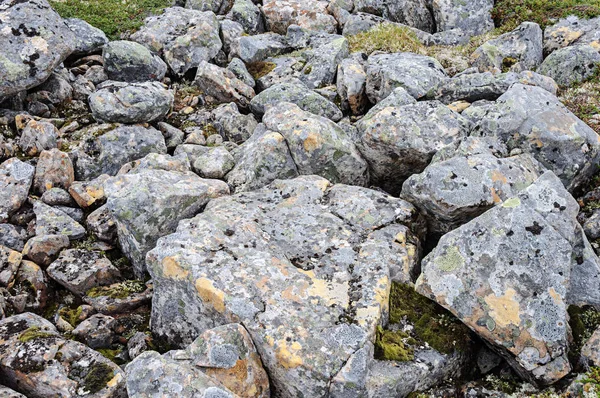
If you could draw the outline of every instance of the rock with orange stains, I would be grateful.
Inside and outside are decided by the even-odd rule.
[[[30,313],[24,313],[0,320],[0,377],[4,384],[30,397],[58,397],[73,398],[86,396],[92,398],[126,398],[125,374],[118,366],[95,351],[80,343],[62,338],[52,323],[37,315]]]
[[[151,353],[142,354],[126,367],[129,395],[137,397],[149,397],[158,392],[169,396],[188,397],[195,397],[204,391],[204,397],[269,398],[270,394],[269,380],[250,336],[243,325],[232,323],[207,330],[185,349],[170,351],[161,357]],[[211,388],[220,390],[221,396],[210,392]],[[170,370],[174,371],[171,375]]]
[[[422,173],[413,175],[403,183],[402,197],[419,208],[428,220],[428,231],[442,235],[480,215],[495,205],[513,196],[536,180],[540,173],[540,166],[529,153],[506,158],[498,158],[489,152],[471,155],[456,156],[444,161],[432,163]]]
[[[267,129],[279,133],[284,137],[299,174],[304,175],[316,174],[326,178],[332,182],[363,186],[368,184],[368,166],[353,142],[352,138],[347,132],[327,118],[304,111],[298,106],[288,102],[282,102],[267,108],[263,121]]]
[[[36,156],[44,150],[48,150],[53,148],[57,148],[57,139],[59,132],[57,128],[51,123],[44,120],[40,121],[30,120],[21,133],[21,136],[19,140],[19,146],[26,156]]]
[[[468,223],[443,236],[436,247],[422,262],[423,271],[416,284],[417,291],[444,306],[498,351],[520,375],[535,384],[543,385],[555,383],[572,370],[567,357],[569,347],[570,329],[568,322],[567,305],[599,304],[600,261],[591,248],[576,220],[578,205],[553,173],[547,171],[534,184]]]
[[[587,182],[597,170],[597,165],[600,161],[600,136],[570,111],[553,95],[542,88],[516,83],[493,103],[474,104],[461,113],[475,123],[472,135],[497,137],[507,145],[509,151],[518,150],[531,153],[540,163],[559,177],[568,190],[572,192]]]
[[[67,153],[61,151],[55,148],[49,150],[45,150],[40,153],[33,182],[33,188],[35,192],[42,194],[54,187],[68,189],[74,180],[74,170],[72,162]]]
[[[156,247],[146,257],[148,269],[155,283],[151,324],[155,335],[177,346],[188,344],[199,334],[216,326],[234,322],[242,324],[250,334],[270,378],[273,390],[281,397],[324,397],[354,382],[352,377],[342,372],[349,360],[374,338],[376,326],[386,322],[391,280],[409,282],[416,276],[423,225],[416,209],[409,203],[381,192],[360,187],[339,184],[334,185],[319,176],[302,176],[291,180],[276,180],[265,188],[212,200],[201,214],[189,220],[181,221],[176,232],[159,240]]]
[[[582,19],[574,15],[571,15],[566,18],[560,19],[556,24],[547,27],[544,31],[544,51],[547,55],[558,49],[573,45],[583,45],[588,44],[596,48],[600,48],[600,18]]]

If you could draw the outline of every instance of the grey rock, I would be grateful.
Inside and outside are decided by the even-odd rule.
[[[233,46],[233,42],[238,38],[243,36],[245,32],[243,26],[236,22],[232,21],[228,19],[223,19],[225,20],[220,21],[221,33],[222,47],[222,51],[230,54],[230,58],[232,58],[231,50]]]
[[[21,253],[4,246],[0,246],[0,286],[5,287],[12,286],[12,283],[19,268],[21,263],[22,257]]]
[[[402,87],[397,87],[386,97],[373,106],[364,116],[362,119],[368,120],[378,113],[382,110],[388,107],[400,107],[405,105],[414,104],[418,101],[413,97]]]
[[[244,115],[240,113],[235,103],[221,105],[212,112],[214,119],[214,126],[220,134],[233,143],[240,144],[246,141],[253,133],[258,123],[252,115]]]
[[[185,153],[191,165],[201,155],[207,152],[209,148],[203,145],[191,144],[182,144],[177,146],[174,152],[174,156],[179,156]]]
[[[127,341],[127,347],[129,356],[132,360],[136,358],[144,352],[149,350],[150,344],[149,346],[150,338],[146,333],[141,332],[137,332]]]
[[[257,62],[282,54],[291,50],[291,49],[284,36],[274,33],[267,33],[250,36],[241,36],[232,41],[231,48],[231,56],[239,57],[243,61],[247,63]]]
[[[234,73],[227,69],[202,61],[198,67],[194,83],[196,85],[204,91],[204,93],[210,96],[219,103],[235,102],[239,106],[243,108],[247,107],[249,102],[255,95],[253,88],[249,86],[237,78]]]
[[[103,348],[109,348],[116,339],[116,335],[114,329],[116,322],[114,318],[110,316],[101,314],[96,314],[83,321],[72,331],[72,335],[78,340],[84,343],[89,347],[94,349]]]
[[[362,347],[370,341],[386,310],[390,280],[409,280],[416,264],[416,248],[409,227],[417,213],[411,204],[377,191],[345,185],[330,186],[326,179],[314,176],[304,176],[291,180],[279,180],[260,190],[217,199],[210,202],[203,213],[190,220],[181,221],[175,234],[159,239],[157,247],[147,255],[148,268],[156,284],[152,312],[152,329],[156,335],[180,346],[189,343],[202,331],[237,320],[246,328],[255,343],[274,389],[281,397],[306,396],[328,396],[332,380]],[[353,311],[354,323],[345,322],[347,311]],[[353,284],[352,277],[360,275],[360,284]]]
[[[217,14],[225,14],[231,6],[233,2],[232,0],[186,0],[184,2],[187,9],[197,10],[202,11],[211,11]]]
[[[117,237],[116,224],[109,210],[105,204],[89,214],[86,220],[86,224],[89,232],[98,238],[99,240],[111,243],[115,242]]]
[[[31,103],[38,102],[48,105],[58,105],[66,101],[70,101],[73,97],[74,89],[67,79],[59,73],[54,72],[50,76],[44,83],[30,90],[27,96],[27,100]]]
[[[20,252],[23,250],[27,237],[26,230],[20,227],[11,224],[5,223],[0,223],[0,245],[4,246],[16,251]]]
[[[37,121],[31,119],[21,133],[21,136],[19,140],[19,146],[24,153],[28,156],[36,156],[44,150],[48,150],[57,147],[57,143],[58,129],[51,123],[45,120]]]
[[[101,49],[104,45],[108,43],[108,39],[103,31],[91,25],[85,21],[77,18],[69,18],[64,20],[69,29],[75,34],[75,48],[74,53],[77,54],[85,55],[93,53]]]
[[[334,83],[339,63],[349,55],[349,49],[348,40],[344,37],[340,35],[317,34],[310,37],[309,48],[304,51],[303,56],[307,60],[298,78],[310,88],[320,88],[330,85]]]
[[[267,68],[256,76],[256,86],[257,92],[263,91],[275,84],[282,83],[293,83],[303,85],[305,84],[299,79],[300,70],[304,67],[305,63],[304,60],[299,57],[290,57],[278,56],[280,57],[268,58],[263,65]]]
[[[385,107],[378,112],[363,118],[356,124],[360,134],[358,146],[362,154],[369,164],[372,182],[391,193],[399,193],[404,180],[413,174],[422,172],[429,163],[436,152],[448,145],[456,145],[469,133],[470,122],[438,101],[426,101],[413,104]],[[387,126],[383,130],[380,126]]]
[[[474,0],[465,2],[461,0],[432,0],[431,5],[433,15],[438,31],[445,31],[458,28],[474,36],[484,33],[493,29],[494,25],[491,16],[491,12],[494,6],[494,0]]]
[[[23,255],[25,256],[40,266],[47,266],[59,255],[60,251],[68,247],[70,241],[68,236],[62,234],[60,235],[49,235],[35,236],[27,241],[23,250]]]
[[[390,21],[405,24],[423,31],[433,33],[435,24],[431,13],[428,8],[428,0],[403,0],[392,2],[388,2],[380,0],[356,0],[354,6],[355,11],[373,14],[380,16]]]
[[[586,236],[591,240],[595,240],[600,238],[600,212],[595,211],[590,217],[586,219],[583,225],[584,231]]]
[[[99,65],[93,65],[88,69],[84,75],[84,78],[95,85],[97,85],[107,80],[109,80],[107,75],[103,67]]]
[[[168,150],[173,149],[179,145],[183,143],[185,137],[185,133],[179,129],[165,122],[158,122],[157,126],[163,134],[165,138],[165,142]]]
[[[4,397],[5,398],[27,398],[26,396],[19,393],[7,387],[3,386],[0,385],[0,396]]]
[[[581,350],[581,354],[587,364],[593,366],[600,366],[600,329],[596,329],[588,340],[586,341]]]
[[[259,8],[250,0],[235,0],[231,9],[228,15],[232,20],[241,24],[248,35],[256,35],[264,32],[265,28],[262,14]]]
[[[129,313],[143,306],[149,305],[152,299],[152,293],[153,291],[151,283],[144,283],[138,280],[128,280],[107,286],[100,286],[93,290],[93,295],[87,295],[83,297],[83,301],[91,306],[94,311],[107,315],[120,314],[124,314]]]
[[[252,76],[248,71],[244,63],[241,59],[237,58],[233,58],[227,66],[227,70],[228,69],[233,72],[236,77],[250,87],[254,88],[255,84],[254,78]]]
[[[147,123],[159,120],[165,117],[173,105],[174,99],[173,93],[158,82],[128,83],[107,81],[99,86],[97,91],[89,96],[89,104],[94,118],[99,122],[120,123]]]
[[[342,60],[338,67],[336,84],[338,93],[341,100],[341,106],[343,111],[349,111],[354,115],[362,115],[368,103],[368,99],[366,95],[366,81],[367,75],[364,67],[366,62],[367,56],[362,53],[354,54],[350,57]]]
[[[516,149],[531,153],[541,164],[556,174],[570,191],[580,186],[592,175],[598,162],[600,140],[596,133],[561,104],[556,97],[541,88],[516,83],[494,103],[479,107],[468,108],[462,115],[469,117],[470,113],[476,122],[472,135],[491,136],[498,137],[507,144],[509,151]]]
[[[482,72],[486,71],[519,72],[527,70],[533,70],[542,63],[543,57],[543,36],[542,31],[538,24],[531,22],[524,22],[514,30],[482,44],[471,56],[471,64],[476,67]]]
[[[86,232],[83,226],[74,220],[64,212],[54,207],[49,206],[40,201],[36,201],[33,206],[36,217],[36,222],[35,231],[37,236],[48,235],[65,235],[71,240],[75,240],[83,238],[85,236]]]
[[[597,48],[600,40],[600,18],[581,19],[575,15],[571,15],[559,20],[556,24],[547,27],[544,31],[544,53],[549,54],[558,49],[572,45],[584,45],[588,44]]]
[[[154,80],[162,81],[167,71],[167,66],[163,60],[156,55],[151,53],[147,48],[140,44],[132,41],[119,40],[110,42],[104,46],[102,54],[104,63],[104,69],[107,75],[110,80],[126,82],[142,82]]]
[[[297,25],[308,30],[321,31],[328,33],[335,33],[337,25],[335,18],[327,13],[327,1],[289,0],[264,0],[262,9],[265,19],[267,30],[280,34],[285,34],[289,25]]]
[[[105,285],[109,285],[120,280],[120,272],[107,258],[96,252],[78,249],[64,250],[58,258],[47,269],[48,275],[54,280],[72,292],[80,296],[84,295],[87,291],[95,287]]]
[[[69,188],[69,193],[80,208],[87,209],[96,206],[104,202],[106,198],[104,194],[103,186],[104,182],[109,176],[107,174],[103,174],[92,180],[88,181],[77,181],[71,184]]]
[[[58,205],[60,206],[52,206],[56,209],[61,211],[65,213],[74,220],[78,222],[79,223],[83,223],[84,219],[84,213],[82,209],[73,207],[66,206],[62,206]]]
[[[153,248],[158,238],[167,233],[174,230],[178,222],[182,219],[191,217],[200,211],[210,199],[229,193],[227,185],[223,182],[215,180],[205,180],[190,172],[183,173],[163,170],[143,170],[138,173],[121,175],[107,180],[105,184],[105,192],[107,196],[107,206],[117,226],[118,237],[122,251],[132,262],[136,276],[143,277],[145,270],[145,263],[144,259],[147,251]]]
[[[54,187],[65,189],[69,189],[70,185],[74,180],[74,170],[72,162],[68,154],[55,148],[50,150],[45,150],[40,153],[33,182],[33,190],[37,193],[43,194],[48,190]]]
[[[597,64],[600,63],[600,53],[598,53],[598,49],[589,45],[579,45],[577,46],[571,46],[559,49],[551,53],[538,68],[539,73],[553,78],[560,86],[569,87],[594,75],[598,68]]]
[[[369,99],[372,103],[377,103],[389,95],[396,87],[402,87],[406,89],[410,95],[417,99],[421,98],[432,88],[447,78],[445,71],[439,62],[433,58],[421,55],[410,53],[394,53],[392,54],[380,54],[372,55],[368,58],[367,71],[366,93]]]
[[[29,164],[23,162],[17,158],[11,158],[0,164],[0,222],[4,222],[8,220],[10,216],[16,212],[26,201],[34,176],[35,168]]]
[[[160,54],[175,74],[182,75],[192,68],[198,67],[202,61],[208,61],[214,58],[222,48],[222,44],[219,34],[219,24],[214,13],[209,11],[204,12],[178,7],[165,8],[164,14],[147,18],[144,25],[135,33],[131,36],[132,40],[142,44],[155,53]]]
[[[53,187],[45,191],[40,198],[44,203],[50,206],[62,205],[65,206],[71,206],[75,205],[75,202],[69,193],[65,190],[57,187]]]
[[[233,156],[222,146],[212,148],[204,154],[200,155],[195,161],[193,165],[194,171],[202,177],[207,178],[221,179],[236,165]]]
[[[0,45],[3,55],[0,64],[0,102],[18,93],[43,83],[57,66],[72,53],[76,46],[76,37],[63,20],[52,8],[46,0],[7,0],[0,3],[0,29],[3,33],[0,37]]]
[[[76,156],[75,169],[77,180],[89,180],[104,174],[115,175],[123,164],[141,158],[150,153],[166,153],[167,149],[162,134],[154,128],[145,128],[139,125],[127,126],[101,125],[98,132],[91,130],[80,143],[74,152]]]
[[[257,117],[262,117],[269,107],[273,106],[277,107],[279,103],[284,102],[293,103],[302,109],[315,115],[326,117],[334,121],[339,121],[343,115],[339,108],[335,104],[303,85],[290,83],[282,83],[271,86],[254,97],[250,103],[250,108]]]

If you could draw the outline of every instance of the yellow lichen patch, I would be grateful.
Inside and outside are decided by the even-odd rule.
[[[289,348],[286,340],[278,340],[278,346],[276,350],[276,357],[279,363],[286,369],[295,368],[303,364],[303,360],[297,353],[303,348],[298,342],[294,342],[289,345]]]
[[[292,301],[299,303],[303,303],[306,297],[306,290],[308,285],[305,281],[301,281],[286,288],[281,294],[284,299]]]
[[[119,373],[118,373],[109,381],[108,381],[106,385],[111,388],[115,387],[120,383],[122,379],[122,375]]]
[[[502,200],[497,193],[494,187],[491,188],[491,192],[492,199],[495,204],[503,202],[502,201]]]
[[[565,26],[557,29],[550,34],[554,38],[561,37],[561,42],[567,46],[575,41],[581,37],[584,31],[572,31],[569,27]]]
[[[215,310],[221,313],[225,311],[225,304],[224,300],[225,296],[224,292],[214,286],[212,281],[208,279],[204,278],[200,278],[195,281],[195,286],[198,294],[204,303],[212,305]]]
[[[309,133],[307,138],[304,140],[303,145],[304,149],[308,152],[311,152],[321,147],[323,142],[323,138],[321,136],[314,133]]]
[[[315,296],[321,298],[324,302],[325,305],[338,305],[345,309],[348,305],[349,298],[348,293],[348,286],[347,282],[342,284],[333,282],[328,282],[321,279],[313,279],[313,283],[308,292],[309,296]]]
[[[502,207],[509,208],[513,208],[518,207],[521,203],[519,198],[515,197],[508,199],[502,204]]]
[[[497,170],[493,170],[491,176],[492,182],[500,182],[506,184],[507,182],[507,178],[501,172]]]
[[[515,299],[516,291],[510,287],[503,296],[496,296],[495,294],[491,294],[485,297],[484,300],[489,307],[489,314],[493,319],[497,325],[504,328],[510,325],[519,325],[521,321],[519,313],[520,309],[518,301]]]
[[[172,257],[165,257],[162,261],[162,269],[164,277],[179,280],[183,280],[187,278],[189,274],[189,271],[183,269],[176,260]]]
[[[446,106],[452,110],[458,113],[460,113],[471,106],[471,103],[470,103],[466,101],[456,101]]]

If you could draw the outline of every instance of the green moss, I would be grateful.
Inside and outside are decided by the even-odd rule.
[[[215,127],[215,126],[209,123],[202,127],[203,132],[206,138],[212,135],[219,134],[218,130]]]
[[[394,324],[406,320],[415,326],[413,337],[420,341],[428,343],[431,347],[442,353],[448,354],[456,350],[465,352],[471,344],[471,332],[467,327],[439,305],[417,293],[412,286],[393,282],[390,294],[390,323]]]
[[[75,309],[72,309],[68,307],[65,307],[61,308],[59,312],[60,316],[72,326],[75,327],[81,322],[80,318],[82,313],[82,307],[80,306]]]
[[[47,332],[42,331],[40,327],[34,326],[29,328],[19,335],[18,340],[23,343],[25,343],[34,339],[56,337],[54,334]]]
[[[556,19],[563,18],[569,15],[576,15],[582,18],[592,18],[600,15],[600,0],[497,0],[492,13],[496,26],[501,27],[505,32],[513,29],[523,22],[529,21],[538,23],[542,29],[554,23]]]
[[[115,0],[50,0],[51,4],[58,13],[64,18],[79,18],[104,31],[111,40],[115,40],[120,38],[121,34],[135,31],[143,24],[144,18],[152,14],[157,14],[161,13],[163,9],[170,6],[172,2],[169,0],[127,0],[129,1]]]
[[[582,348],[586,341],[590,338],[593,333],[600,325],[600,312],[592,307],[583,307],[569,306],[568,311],[570,320],[569,321],[573,337],[573,343],[570,348],[569,355],[570,359],[576,361],[580,354]]]
[[[146,286],[144,282],[139,280],[130,280],[108,286],[102,286],[93,288],[87,291],[86,296],[91,298],[104,297],[109,297],[115,299],[122,299],[126,298],[135,293],[140,293],[146,291]]]
[[[410,347],[410,343],[414,344],[414,340],[406,332],[398,331],[385,330],[379,326],[376,333],[375,352],[375,357],[382,360],[411,361],[414,359],[414,350]]]
[[[248,72],[252,75],[255,80],[257,80],[266,75],[272,71],[276,68],[276,64],[272,62],[258,61],[260,62],[255,62],[247,64],[247,68]]]
[[[513,66],[519,61],[515,58],[511,57],[505,57],[502,61],[502,72],[505,73],[509,72],[512,66]]]
[[[418,53],[423,51],[424,46],[418,39],[413,31],[409,28],[388,23],[384,23],[376,26],[365,32],[362,32],[355,35],[351,35],[347,37],[349,44],[350,52],[363,52],[369,54],[375,51],[382,51],[391,53],[398,52],[406,52],[406,51]]]
[[[114,371],[112,367],[105,363],[95,363],[89,370],[83,381],[82,385],[83,389],[91,394],[93,394],[105,388],[107,384],[114,376]]]

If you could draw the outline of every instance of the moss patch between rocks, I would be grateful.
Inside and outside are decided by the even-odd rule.
[[[492,13],[496,26],[501,28],[505,31],[509,31],[513,29],[523,22],[529,21],[538,23],[542,29],[554,23],[554,20],[563,18],[569,15],[574,15],[584,18],[592,18],[600,15],[600,0],[497,0]]]
[[[139,280],[131,280],[108,286],[95,287],[87,291],[86,296],[91,298],[104,297],[109,297],[115,299],[122,299],[126,298],[135,293],[140,293],[144,292],[147,288],[144,282]]]
[[[42,338],[57,337],[53,334],[48,332],[42,331],[39,326],[34,326],[29,328],[22,333],[20,335],[18,339],[20,342],[25,343],[35,339]]]
[[[260,62],[254,62],[247,65],[248,72],[252,75],[255,80],[259,79],[272,71],[276,68],[276,64],[272,62],[258,61]]]

